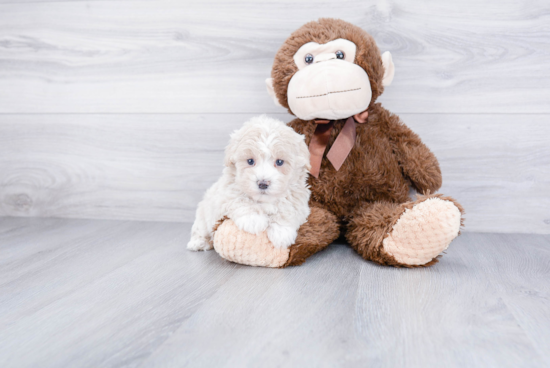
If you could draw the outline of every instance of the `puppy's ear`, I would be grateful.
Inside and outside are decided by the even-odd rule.
[[[305,142],[305,136],[300,134],[299,133],[299,138],[297,139],[298,155],[301,161],[300,161],[299,165],[306,168],[308,171],[311,169],[310,160],[310,154],[309,149]]]
[[[229,167],[234,167],[235,165],[234,157],[236,152],[237,146],[237,132],[235,132],[230,135],[230,141],[228,145],[227,145],[225,149],[224,166]]]

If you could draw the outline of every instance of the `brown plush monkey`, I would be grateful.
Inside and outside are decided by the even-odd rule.
[[[277,267],[302,264],[309,256],[325,248],[343,233],[350,244],[364,259],[385,265],[411,267],[432,265],[437,261],[437,257],[459,233],[463,211],[462,207],[452,198],[434,194],[441,186],[442,180],[437,159],[415,134],[394,115],[375,102],[393,78],[394,68],[389,51],[381,55],[372,37],[360,28],[341,20],[322,19],[306,24],[292,34],[277,52],[267,87],[275,102],[284,107],[298,118],[288,123],[294,130],[305,135],[310,150],[312,168],[309,183],[311,187],[310,214],[307,222],[299,229],[296,243],[287,250],[273,252],[263,239],[260,255],[256,253],[250,234],[238,234],[239,230],[224,222],[215,234],[214,247],[223,257],[239,263]],[[413,202],[409,197],[409,185],[422,194]]]

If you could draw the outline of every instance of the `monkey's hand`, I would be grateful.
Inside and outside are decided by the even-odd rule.
[[[434,155],[423,143],[419,142],[420,143],[415,145],[407,144],[403,144],[399,146],[399,161],[404,174],[411,182],[416,191],[422,193],[427,193],[428,191],[433,194],[442,186],[442,177],[438,162]]]
[[[403,173],[405,177],[410,180],[415,190],[421,193],[434,193],[441,187],[442,181],[441,173],[438,162],[435,156],[416,134],[400,121],[399,117],[386,111],[387,116],[386,123],[387,133],[390,139],[393,149]]]

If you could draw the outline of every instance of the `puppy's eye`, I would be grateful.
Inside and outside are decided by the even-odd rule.
[[[343,52],[339,50],[335,52],[337,59],[344,59],[345,55],[344,52]]]
[[[254,159],[248,159],[248,161],[247,161],[249,165],[254,165],[255,162]]]
[[[308,54],[306,55],[304,61],[305,59],[306,64],[310,64],[313,63],[314,59],[314,58],[312,54]]]
[[[284,161],[280,159],[277,159],[276,161],[276,165],[278,166],[282,166],[284,163]]]

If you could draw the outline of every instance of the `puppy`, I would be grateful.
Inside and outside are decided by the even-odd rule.
[[[230,135],[230,144],[226,147],[223,173],[221,178],[207,190],[203,200],[199,203],[190,241],[186,247],[191,250],[208,250],[213,248],[213,230],[216,224],[225,217],[230,218],[238,228],[248,233],[257,234],[267,230],[267,235],[274,247],[288,247],[295,242],[298,228],[305,222],[310,212],[308,204],[310,191],[306,183],[308,172],[310,168],[308,148],[302,136],[280,121],[263,115],[252,119]]]

